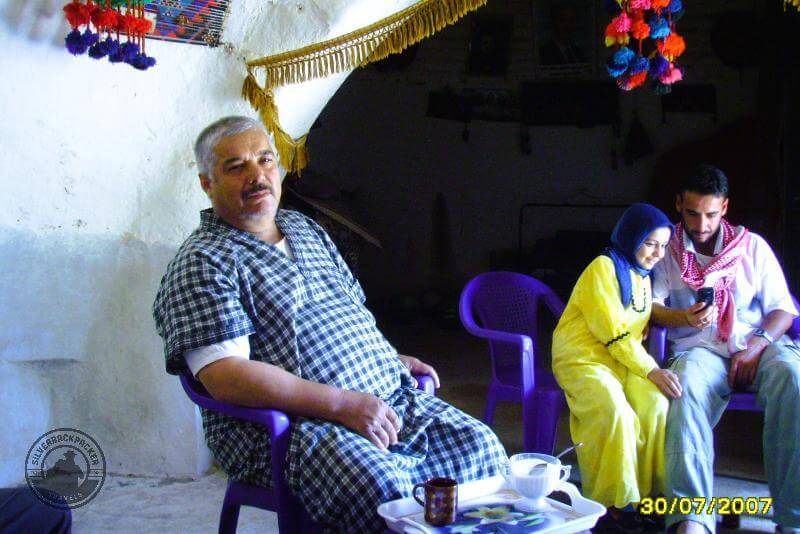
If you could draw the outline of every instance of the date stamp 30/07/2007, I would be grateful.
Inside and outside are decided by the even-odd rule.
[[[645,497],[640,501],[639,512],[646,515],[654,514],[663,515],[670,514],[693,515],[709,515],[713,514],[726,515],[739,515],[743,514],[752,515],[767,515],[772,507],[772,497],[766,497],[675,497],[671,498],[659,497],[655,498]]]

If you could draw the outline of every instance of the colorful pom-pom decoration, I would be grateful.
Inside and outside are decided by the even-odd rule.
[[[649,63],[648,59],[641,55],[638,55],[630,62],[629,71],[632,74],[647,73],[649,70]]]
[[[680,0],[671,0],[670,4],[667,6],[666,11],[667,12],[674,15],[676,13],[682,11],[683,7],[682,6],[682,1]]]
[[[606,70],[622,90],[629,91],[641,86],[651,78],[654,90],[658,95],[668,93],[674,83],[682,80],[684,74],[674,62],[685,52],[686,44],[683,38],[675,31],[675,23],[684,13],[683,0],[606,0],[606,7],[611,19],[604,32],[605,46],[613,49],[606,65]],[[788,4],[800,5],[800,0],[784,0]]]
[[[685,43],[683,38],[678,34],[673,32],[663,40],[658,43],[658,49],[661,54],[670,61],[672,61],[683,53],[685,49]]]
[[[626,75],[617,79],[617,84],[620,89],[627,91],[634,89],[644,84],[647,78],[647,71],[643,71],[638,73]]]
[[[666,18],[656,14],[653,14],[648,20],[648,24],[650,28],[650,37],[656,40],[665,38],[670,35],[671,31],[669,22]]]
[[[67,49],[71,54],[76,55],[80,55],[86,52],[86,50],[83,46],[83,40],[80,32],[78,29],[74,29],[65,37],[65,45]]]
[[[629,0],[628,5],[628,9],[632,11],[644,10],[648,10],[652,8],[652,0]]]
[[[139,70],[145,70],[156,65],[156,60],[145,53],[145,43],[147,34],[152,33],[156,25],[152,19],[156,14],[145,9],[154,0],[72,0],[63,7],[66,19],[72,29],[65,39],[65,46],[68,52],[74,55],[82,55],[88,53],[89,57],[97,60],[107,57],[110,63],[126,63]]]
[[[635,58],[636,55],[633,51],[626,47],[622,47],[614,53],[607,64],[607,70],[613,78],[617,78],[624,74],[629,69],[631,61]]]
[[[793,7],[799,11],[800,11],[800,0],[784,0],[784,10],[786,10],[789,6]]]
[[[643,20],[637,20],[632,24],[631,35],[635,40],[642,40],[648,38],[650,35],[650,26]]]
[[[652,78],[656,79],[662,75],[670,65],[669,61],[661,55],[655,52],[650,59],[649,73]]]
[[[668,7],[671,1],[672,0],[652,0],[652,9],[659,13],[661,13],[664,9]]]
[[[671,85],[677,82],[682,80],[682,71],[671,63],[662,75],[658,78],[660,82],[665,85]]]

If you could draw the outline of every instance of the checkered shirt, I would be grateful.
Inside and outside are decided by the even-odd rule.
[[[153,308],[157,330],[164,340],[167,372],[177,374],[187,370],[183,355],[186,351],[248,334],[252,359],[276,365],[300,377],[344,389],[372,393],[391,405],[403,421],[398,444],[386,455],[361,436],[332,422],[295,417],[287,457],[287,483],[315,520],[330,527],[362,531],[378,530],[383,527],[374,509],[382,502],[410,494],[412,484],[434,476],[453,476],[462,481],[493,475],[505,454],[496,436],[484,425],[442,401],[413,389],[410,375],[364,305],[365,295],[326,233],[317,224],[299,213],[279,209],[275,219],[295,257],[293,262],[275,247],[223,222],[210,209],[201,213],[201,224],[183,244],[164,275]],[[269,440],[263,427],[202,409],[206,439],[213,454],[231,478],[270,487],[270,463]]]

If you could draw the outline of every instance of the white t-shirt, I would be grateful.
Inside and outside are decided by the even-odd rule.
[[[760,236],[751,232],[749,244],[735,275],[731,286],[736,308],[736,321],[727,344],[718,340],[718,330],[716,326],[716,310],[711,326],[702,330],[689,327],[670,328],[668,334],[674,352],[685,351],[697,346],[704,347],[722,356],[728,357],[732,354],[746,348],[748,339],[754,330],[761,327],[765,316],[776,309],[783,310],[796,316],[798,311],[794,304],[779,263],[767,242]],[[681,278],[679,264],[669,251],[665,258],[654,267],[653,302],[663,305],[668,297],[670,308],[684,309],[697,302],[696,292],[687,286]],[[687,251],[695,252],[694,245],[685,231],[682,237]],[[695,253],[701,267],[706,265],[714,258]],[[722,248],[722,233],[720,230],[713,254],[718,254]],[[784,336],[779,342],[792,343],[788,336]],[[704,285],[711,286],[715,281],[708,279]]]
[[[250,353],[249,336],[239,337],[188,351],[184,355],[187,365],[195,377],[201,369],[213,362],[228,357],[237,357],[249,359]],[[295,257],[288,246],[285,237],[274,245],[291,260],[294,261]]]

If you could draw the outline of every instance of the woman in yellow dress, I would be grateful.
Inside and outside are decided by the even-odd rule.
[[[621,510],[637,504],[642,498],[660,493],[664,487],[664,441],[668,399],[680,396],[681,387],[676,374],[659,367],[642,345],[651,312],[651,290],[650,271],[663,256],[674,228],[662,211],[648,204],[638,203],[629,207],[618,222],[611,236],[612,245],[590,263],[580,276],[553,336],[553,368],[556,379],[565,392],[570,410],[570,430],[573,441],[585,443],[577,450],[584,495],[610,509],[605,520],[622,527],[626,519]]]

